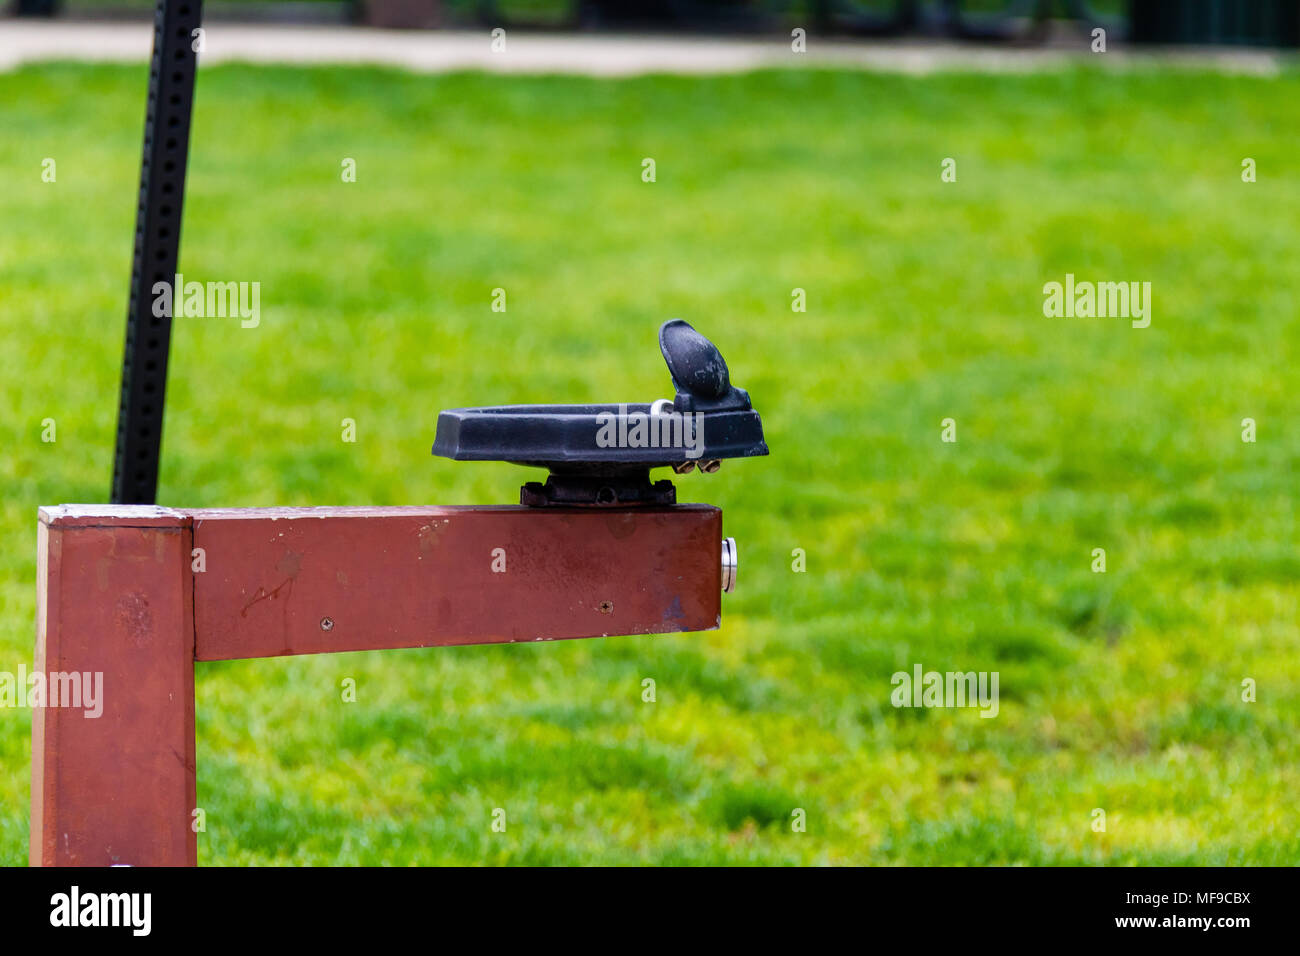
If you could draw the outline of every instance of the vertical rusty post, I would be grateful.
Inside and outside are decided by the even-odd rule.
[[[196,804],[191,522],[185,514],[149,506],[64,506],[41,509],[38,531],[38,593],[35,668],[48,686],[62,685],[59,706],[33,708],[32,806],[30,860],[33,865],[196,865],[197,839],[190,822]],[[73,673],[79,674],[83,692],[79,707],[65,705]],[[88,714],[87,681],[100,688],[99,717]]]

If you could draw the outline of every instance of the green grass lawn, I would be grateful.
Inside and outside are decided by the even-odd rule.
[[[175,506],[485,503],[515,500],[525,469],[449,462],[428,455],[439,408],[517,402],[648,400],[671,394],[654,336],[662,319],[683,316],[716,342],[763,415],[772,455],[679,480],[680,500],[718,503],[740,545],[740,580],[716,632],[200,665],[197,684],[201,863],[1144,863],[1300,863],[1300,558],[1295,496],[1300,460],[1300,155],[1300,73],[1269,79],[1191,73],[1070,71],[1019,76],[900,76],[816,71],[614,81],[221,66],[200,74],[182,260],[187,278],[261,281],[261,327],[213,318],[176,321],[160,501]],[[47,65],[0,76],[0,492],[0,671],[31,661],[37,505],[105,500],[109,480],[147,68]],[[927,669],[1000,672],[1000,714],[892,708],[890,675],[919,663]],[[1064,278],[1151,281],[1154,320],[1044,318],[1042,285]],[[0,710],[0,863],[27,861],[29,712]],[[1257,160],[1258,183],[1241,182],[1242,157]],[[957,159],[957,183],[940,182],[943,158]],[[340,441],[342,418],[356,419],[358,442]],[[495,287],[507,289],[508,313],[489,309]],[[358,703],[340,701],[345,677],[357,679]],[[357,183],[340,181],[343,158],[357,160]],[[657,182],[641,182],[642,158],[657,160]],[[956,419],[957,443],[940,441],[942,419]],[[807,290],[807,313],[791,312],[793,288]],[[1106,549],[1107,573],[1091,572],[1093,548]],[[44,157],[57,160],[57,182],[41,182]],[[57,442],[40,441],[44,418],[56,419]],[[1242,679],[1257,681],[1257,702],[1241,701]],[[492,809],[506,809],[507,832],[492,832]],[[1245,417],[1257,421],[1258,442],[1241,441]],[[645,677],[657,681],[657,703],[640,699]]]

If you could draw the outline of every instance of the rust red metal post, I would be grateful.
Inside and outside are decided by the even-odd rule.
[[[595,509],[534,509],[521,506],[192,510],[194,546],[203,549],[207,571],[195,575],[196,659],[206,661],[340,651],[524,641],[694,630],[717,627],[720,602],[721,511],[709,506],[687,505],[661,508]]]
[[[145,506],[63,506],[40,509],[36,667],[40,673],[103,674],[102,715],[89,717],[83,709],[47,707],[34,711],[31,862],[35,865],[194,865],[198,850],[190,819],[195,805],[194,662],[342,651],[540,640],[711,629],[720,623],[721,511],[706,505],[657,508],[539,510],[514,506],[177,510]]]
[[[41,509],[38,530],[37,636],[34,667],[49,685],[57,675],[80,675],[82,706],[45,706],[34,709],[30,859],[33,865],[194,865],[198,848],[190,817],[196,802],[192,592],[190,568],[190,519],[181,513],[147,506],[91,510]],[[98,683],[102,712],[96,717],[86,706],[86,682]]]

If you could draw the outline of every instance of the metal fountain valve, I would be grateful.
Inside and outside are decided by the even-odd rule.
[[[521,487],[520,504],[535,508],[638,508],[674,506],[678,498],[672,480],[650,481],[651,469],[669,467],[676,475],[717,473],[723,460],[768,455],[761,420],[746,391],[731,384],[728,366],[716,346],[682,319],[673,319],[660,326],[658,340],[675,389],[675,398],[646,403],[490,406],[445,410],[439,415],[433,454],[459,461],[504,461],[548,470],[546,482],[529,481]],[[722,590],[734,590],[737,566],[736,540],[727,537],[720,542]]]

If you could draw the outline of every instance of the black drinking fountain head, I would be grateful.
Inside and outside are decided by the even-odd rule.
[[[461,461],[502,461],[549,469],[547,482],[528,482],[521,490],[521,503],[532,506],[610,506],[674,504],[677,491],[670,480],[650,481],[649,471],[665,466],[682,475],[697,467],[704,473],[717,472],[722,459],[768,455],[760,417],[752,407],[748,392],[731,384],[727,365],[716,346],[682,319],[673,319],[660,326],[659,344],[676,392],[674,399],[645,403],[500,406],[444,410],[439,416],[433,454]]]

